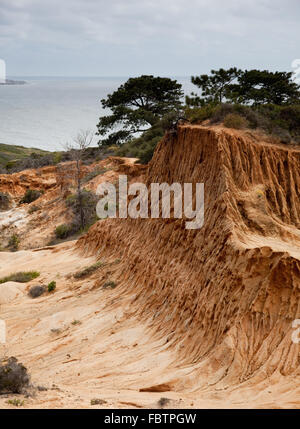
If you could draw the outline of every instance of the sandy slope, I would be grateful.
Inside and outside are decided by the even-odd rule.
[[[300,393],[298,380],[293,377],[283,377],[278,374],[258,383],[251,381],[224,391],[209,385],[200,392],[194,392],[187,387],[176,391],[169,391],[168,382],[178,378],[184,378],[188,381],[195,371],[195,366],[179,366],[174,350],[168,350],[166,339],[153,337],[150,327],[135,316],[128,301],[118,293],[118,289],[106,291],[100,288],[94,288],[94,281],[115,273],[117,265],[114,260],[107,261],[108,265],[91,280],[78,281],[68,278],[71,273],[94,262],[94,258],[83,258],[73,251],[72,243],[53,249],[37,251],[22,251],[15,254],[13,261],[10,253],[2,253],[0,276],[18,269],[37,268],[42,272],[38,282],[48,282],[53,278],[57,278],[57,290],[54,294],[41,297],[34,300],[28,297],[27,292],[29,285],[9,284],[10,288],[19,292],[8,297],[2,284],[0,291],[1,318],[7,322],[7,344],[0,346],[1,355],[15,356],[27,366],[31,374],[33,385],[48,387],[47,391],[35,391],[34,397],[26,398],[24,407],[77,407],[90,407],[90,399],[101,398],[108,402],[101,407],[158,407],[157,402],[161,397],[167,397],[172,401],[167,406],[174,407],[293,407],[300,405],[296,398]],[[160,392],[140,392],[139,390],[163,384]],[[8,408],[7,400],[15,395],[0,397],[0,408]],[[73,320],[78,320],[82,324],[72,325]],[[59,334],[53,331],[60,328]],[[37,284],[37,280],[30,283]]]
[[[42,250],[0,254],[0,277],[16,270],[37,269],[42,273],[37,282],[57,281],[57,292],[34,300],[27,296],[28,285],[24,288],[13,284],[0,286],[0,312],[8,327],[8,343],[0,348],[1,354],[17,356],[29,369],[34,385],[46,386],[48,391],[36,391],[35,397],[25,399],[25,407],[89,407],[92,397],[108,401],[101,407],[158,407],[158,398],[171,398],[168,407],[300,407],[300,345],[291,343],[292,321],[300,316],[299,296],[300,292],[300,201],[300,150],[255,141],[251,136],[218,128],[181,126],[176,136],[168,136],[161,142],[143,178],[144,182],[205,182],[205,224],[201,230],[187,231],[182,220],[170,219],[145,220],[115,219],[100,221],[77,243],[69,243]],[[104,265],[89,277],[79,280],[72,278],[73,273],[99,259]],[[102,288],[110,280],[118,285],[113,289]],[[7,407],[6,398],[0,397],[0,406]]]

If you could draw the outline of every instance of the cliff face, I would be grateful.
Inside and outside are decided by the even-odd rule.
[[[61,163],[56,166],[48,166],[36,169],[30,169],[11,174],[0,174],[0,192],[9,195],[7,205],[0,206],[0,247],[5,247],[13,234],[18,234],[20,241],[20,248],[33,248],[42,247],[53,241],[55,228],[61,223],[69,223],[72,218],[72,213],[65,203],[65,199],[68,194],[75,191],[77,171],[75,161]],[[115,182],[119,174],[126,174],[132,177],[138,177],[144,170],[146,166],[134,165],[135,159],[110,157],[104,160],[88,165],[81,165],[81,172],[83,181],[82,187],[95,192],[99,184],[103,181]],[[28,189],[33,189],[42,191],[40,198],[31,204],[20,205],[20,200]],[[37,210],[30,211],[31,206],[35,206]]]
[[[117,255],[121,260],[116,277],[119,286],[112,293],[127,299],[130,312],[145,322],[156,336],[166,340],[165,348],[173,351],[179,368],[190,368],[189,375],[168,381],[172,389],[198,389],[212,384],[222,388],[251,379],[263,380],[273,374],[299,375],[300,346],[292,342],[292,321],[300,317],[300,151],[255,141],[249,136],[229,130],[188,125],[179,127],[177,135],[167,136],[159,145],[144,177],[145,183],[202,182],[205,187],[205,219],[203,229],[186,231],[184,219],[112,219],[98,222],[76,245],[85,253],[106,256]]]
[[[6,193],[13,197],[18,197],[23,196],[27,189],[33,189],[46,191],[55,187],[56,185],[56,166],[50,166],[37,169],[32,169],[23,171],[18,173],[10,174],[0,174],[0,186],[1,192]]]

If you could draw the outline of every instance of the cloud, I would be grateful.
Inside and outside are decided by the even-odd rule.
[[[288,55],[295,56],[299,45],[298,25],[300,14],[300,2],[296,0],[243,0],[243,2],[235,0],[174,0],[63,0],[1,0],[0,11],[0,46],[13,64],[19,64],[17,57],[22,51],[33,58],[35,53],[41,56],[47,67],[51,64],[64,64],[63,52],[71,67],[81,61],[80,69],[86,73],[90,64],[90,74],[96,65],[97,73],[101,65],[108,73],[112,73],[118,58],[122,61],[119,68],[120,73],[136,69],[136,64],[143,59],[145,65],[151,69],[155,68],[153,62],[159,58],[163,69],[180,73],[185,70],[180,60],[185,61],[190,73],[197,63],[193,55],[198,57],[198,63],[203,62],[205,68],[209,61],[215,65],[219,61],[231,63],[231,56],[242,63],[269,61],[274,63],[277,55],[280,67],[287,62]],[[98,58],[98,62],[93,59],[92,53]],[[101,58],[106,60],[104,68]]]

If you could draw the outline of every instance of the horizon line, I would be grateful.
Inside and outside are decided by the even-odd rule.
[[[105,75],[101,76],[97,75],[25,75],[19,74],[21,75],[7,75],[7,78],[22,78],[20,77],[27,78],[35,78],[39,77],[54,78],[125,78],[142,76],[144,74],[138,75],[117,75],[119,76],[113,75]],[[175,78],[190,77],[193,75],[167,75],[167,74],[164,76],[170,76]],[[148,75],[158,76],[158,74],[150,74]]]

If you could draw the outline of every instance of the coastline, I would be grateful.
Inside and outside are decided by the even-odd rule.
[[[13,80],[8,79],[7,78],[5,82],[1,82],[0,80],[0,85],[4,86],[9,85],[23,85],[27,83],[26,81],[22,81],[22,80],[19,81],[15,80],[17,81]]]

